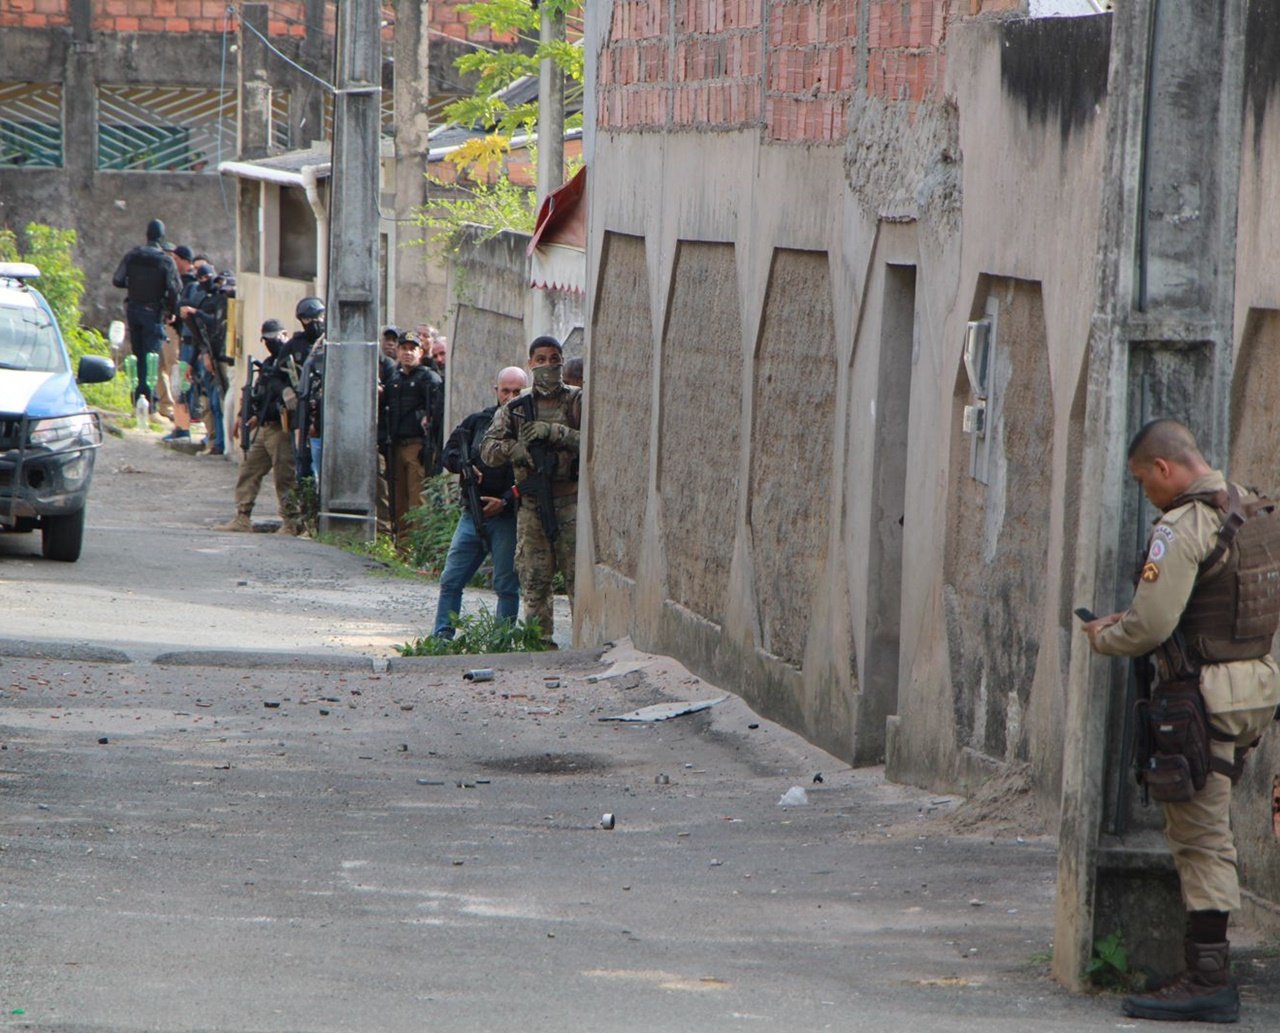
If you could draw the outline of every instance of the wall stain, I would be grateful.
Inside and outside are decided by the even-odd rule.
[[[1075,18],[1013,19],[1001,22],[1001,77],[1003,90],[1023,103],[1029,119],[1047,124],[1056,115],[1064,144],[1073,131],[1086,125],[1095,117],[1097,104],[1106,96],[1110,50],[1111,18],[1108,14]]]
[[[1271,98],[1280,88],[1280,11],[1272,0],[1251,0],[1248,9],[1245,45],[1245,90],[1252,109],[1253,127],[1253,143],[1255,154],[1260,154],[1266,111]]]

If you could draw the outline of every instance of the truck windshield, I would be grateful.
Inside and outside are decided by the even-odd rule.
[[[0,303],[0,370],[16,370],[59,373],[66,372],[67,363],[55,325],[41,308],[35,305],[18,306]]]

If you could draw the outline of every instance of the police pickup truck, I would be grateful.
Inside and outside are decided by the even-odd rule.
[[[74,377],[63,337],[47,301],[28,282],[39,277],[39,269],[30,263],[0,262],[0,532],[28,532],[40,527],[43,553],[46,558],[74,563],[81,554],[87,495],[97,450],[102,440],[98,415],[88,409],[77,384],[107,382],[116,375],[113,363],[102,357],[84,356]]]

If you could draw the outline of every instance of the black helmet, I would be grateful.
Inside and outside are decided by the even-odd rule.
[[[298,320],[310,320],[322,317],[325,313],[326,309],[322,300],[313,296],[301,299],[296,306],[295,315]]]
[[[165,236],[165,227],[163,222],[158,219],[151,219],[147,226],[146,233],[148,242],[159,242],[163,240]]]
[[[216,275],[216,271],[213,265],[208,263],[202,263],[194,269],[196,278],[200,280],[207,279],[211,279]]]

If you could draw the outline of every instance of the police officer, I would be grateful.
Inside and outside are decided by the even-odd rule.
[[[540,336],[529,345],[529,366],[533,383],[532,391],[498,408],[481,446],[481,460],[492,468],[511,463],[520,501],[517,522],[516,568],[525,602],[526,619],[538,620],[546,646],[556,648],[553,638],[553,577],[558,569],[563,575],[572,602],[576,543],[576,510],[581,392],[563,383],[563,346],[554,336]],[[555,461],[549,483],[542,483],[535,470],[535,458],[548,448]],[[556,534],[554,542],[549,536],[547,514],[553,514]]]
[[[155,354],[158,358],[165,341],[165,319],[174,315],[181,288],[178,271],[173,259],[163,249],[165,226],[159,219],[151,219],[146,230],[147,244],[131,249],[121,260],[112,278],[113,286],[126,290],[126,317],[132,351],[137,361],[137,386],[132,401],[143,396],[154,409],[155,398],[148,380],[148,356]]]
[[[216,269],[207,262],[196,267],[196,283],[190,288],[184,288],[179,311],[180,319],[190,338],[189,369],[192,382],[207,399],[209,408],[209,438],[205,455],[225,456],[226,448],[223,399],[226,386],[223,364],[226,326],[226,297],[215,283]]]
[[[422,504],[422,489],[426,474],[424,453],[435,430],[433,424],[442,382],[438,374],[422,365],[422,347],[415,336],[406,334],[399,342],[398,351],[399,368],[381,393],[385,432],[388,444],[388,481],[391,486],[390,501],[392,527],[398,539],[407,531],[406,516],[409,510]]]
[[[498,618],[514,622],[518,615],[520,584],[515,568],[517,502],[512,471],[510,465],[496,468],[484,465],[480,458],[481,443],[499,407],[519,396],[527,387],[527,375],[519,367],[507,367],[500,371],[494,387],[497,403],[468,416],[453,431],[443,450],[443,465],[451,472],[462,475],[466,464],[470,464],[477,478],[482,514],[481,525],[477,526],[464,501],[461,515],[453,536],[441,576],[438,603],[433,634],[447,639],[455,637],[451,616],[461,612],[463,589],[475,574],[487,554],[492,555]]]
[[[1184,782],[1182,799],[1163,803],[1166,840],[1172,853],[1188,915],[1185,941],[1186,971],[1170,985],[1154,993],[1126,998],[1122,1006],[1128,1015],[1150,1019],[1229,1022],[1239,1017],[1239,994],[1231,979],[1227,935],[1229,913],[1240,905],[1235,849],[1229,818],[1231,791],[1245,757],[1271,722],[1280,698],[1280,668],[1269,654],[1278,608],[1274,598],[1246,604],[1237,597],[1236,584],[1254,574],[1252,554],[1235,547],[1233,520],[1224,522],[1224,514],[1237,513],[1253,498],[1207,464],[1187,426],[1163,418],[1144,425],[1129,445],[1128,468],[1150,502],[1163,513],[1149,536],[1147,553],[1130,608],[1084,625],[1093,649],[1103,655],[1139,657],[1154,654],[1159,681],[1153,692],[1153,709],[1177,693],[1198,692],[1208,719],[1208,773],[1200,790]],[[1258,626],[1258,621],[1272,630],[1240,636],[1240,629]]]
[[[298,477],[314,477],[320,484],[320,448],[324,425],[324,343],[325,337],[324,302],[314,296],[300,300],[292,312],[302,327],[289,341],[300,371],[298,378],[298,414],[294,453]]]
[[[290,495],[296,483],[295,459],[291,427],[297,411],[297,388],[299,377],[297,335],[286,341],[281,323],[271,318],[262,324],[261,333],[269,357],[263,361],[251,391],[247,425],[251,438],[250,446],[240,469],[235,490],[236,514],[229,522],[215,526],[214,531],[253,532],[251,515],[261,483],[268,472],[273,473],[278,505],[283,521],[278,533],[298,535],[301,531]]]

